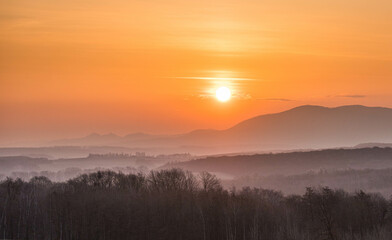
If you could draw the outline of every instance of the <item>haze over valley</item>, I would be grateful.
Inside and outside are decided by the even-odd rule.
[[[0,1],[0,239],[9,240],[324,240],[392,240],[392,0],[216,0],[212,1],[200,0],[28,0]]]
[[[188,133],[173,135],[153,135],[141,133],[130,134],[122,137],[112,133],[108,134],[100,134],[94,133],[85,137],[50,141],[42,144],[49,146],[77,146],[89,147],[89,150],[74,149],[75,152],[95,153],[112,151],[125,153],[141,151],[157,154],[162,153],[169,153],[186,152],[199,155],[257,151],[274,151],[345,147],[352,147],[358,144],[369,143],[392,143],[392,109],[379,107],[367,107],[358,105],[352,106],[344,106],[333,108],[305,105],[282,112],[257,116],[241,122],[225,130],[213,130],[207,129],[195,130]]]
[[[392,192],[392,186],[386,184],[392,167],[392,109],[379,107],[347,106],[332,108],[317,106],[301,106],[280,113],[261,115],[241,122],[226,130],[196,130],[189,133],[174,135],[151,135],[140,133],[127,135],[123,137],[113,134],[92,134],[86,137],[50,141],[46,147],[28,147],[0,148],[0,177],[20,177],[27,180],[35,176],[45,175],[54,181],[65,181],[80,174],[103,170],[111,170],[127,173],[147,172],[151,170],[178,168],[190,171],[196,174],[206,171],[215,174],[222,180],[226,188],[246,186],[245,179],[254,187],[272,188],[288,194],[303,192],[307,186],[321,186],[326,185],[345,189],[352,192],[358,189],[381,192],[388,197]],[[301,187],[292,188],[290,184],[281,185],[288,179],[302,179]],[[346,180],[333,180],[335,175],[341,175],[347,173]],[[367,177],[356,177],[367,173],[372,174],[371,180]],[[372,185],[371,182],[380,182]]]

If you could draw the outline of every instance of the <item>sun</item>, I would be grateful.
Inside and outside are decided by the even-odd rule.
[[[219,101],[224,102],[228,101],[231,97],[231,92],[229,88],[225,87],[219,87],[216,91],[216,97]]]

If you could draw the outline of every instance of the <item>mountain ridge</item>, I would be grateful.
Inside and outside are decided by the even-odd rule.
[[[369,107],[361,105],[346,105],[333,108],[315,105],[303,105],[282,112],[260,115],[242,121],[225,130],[205,129],[197,129],[184,134],[166,135],[153,135],[142,133],[129,134],[123,137],[114,134],[94,135],[96,140],[89,143],[87,138],[80,138],[76,141],[62,141],[65,145],[69,144],[86,143],[93,145],[106,143],[114,146],[167,148],[174,149],[191,147],[215,149],[212,153],[225,152],[284,149],[309,148],[348,147],[367,142],[392,142],[392,109],[383,107]]]

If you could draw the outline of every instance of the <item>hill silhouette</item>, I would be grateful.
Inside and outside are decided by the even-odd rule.
[[[222,130],[196,130],[185,134],[173,135],[150,135],[138,133],[121,137],[113,134],[109,135],[100,135],[96,134],[80,139],[72,139],[57,141],[57,145],[100,145],[153,148],[164,148],[168,151],[187,151],[193,153],[203,154],[254,151],[297,149],[329,148],[338,147],[350,147],[361,143],[378,142],[392,142],[392,108],[370,107],[355,105],[330,108],[319,106],[305,105],[279,113],[262,115],[243,121],[228,129]]]
[[[329,149],[313,151],[281,153],[272,153],[248,155],[226,156],[212,156],[189,161],[169,164],[163,167],[167,169],[178,168],[195,172],[202,172],[204,171],[216,173],[221,176],[226,177],[250,176],[257,174],[261,176],[278,175],[302,174],[310,171],[348,169],[379,169],[392,168],[392,148],[376,148],[346,149]]]

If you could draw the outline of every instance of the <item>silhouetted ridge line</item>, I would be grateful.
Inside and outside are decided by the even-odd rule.
[[[342,147],[349,147],[368,142],[392,142],[392,109],[379,107],[368,107],[359,105],[343,106],[332,108],[310,105],[304,105],[282,112],[257,116],[241,122],[225,130],[199,129],[184,134],[168,135],[130,134],[124,137],[109,135],[95,135],[91,137],[55,142],[59,145],[96,145],[117,146],[137,148],[154,149],[159,149],[165,153],[188,152],[195,154],[207,154],[254,151],[301,149],[329,148]]]

